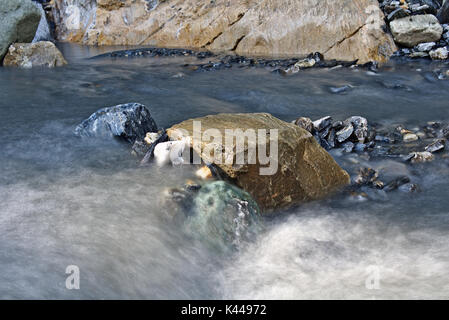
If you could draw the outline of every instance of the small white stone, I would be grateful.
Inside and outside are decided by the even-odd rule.
[[[145,137],[144,140],[148,145],[151,145],[153,143],[161,136],[160,133],[156,132],[148,132]]]
[[[185,141],[170,141],[157,144],[154,150],[154,155],[156,162],[159,166],[162,166],[170,163],[170,162],[174,165],[178,165],[184,163],[184,159],[182,157],[186,145]]]
[[[418,51],[425,52],[429,51],[437,44],[434,42],[427,42],[425,43],[421,43],[416,46],[416,48]]]
[[[449,54],[448,50],[446,47],[442,47],[431,51],[429,52],[430,56],[433,60],[444,60],[448,58]]]
[[[411,160],[412,163],[421,163],[430,161],[434,160],[435,156],[431,153],[427,151],[423,152],[417,152],[413,153],[413,156]]]
[[[407,133],[403,135],[403,141],[406,142],[410,142],[415,141],[419,139],[417,135],[413,133]]]
[[[296,67],[301,68],[308,68],[313,67],[316,63],[315,59],[307,59],[309,58],[298,61],[295,65]]]

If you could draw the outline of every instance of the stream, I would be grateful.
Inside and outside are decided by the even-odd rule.
[[[163,218],[165,208],[158,199],[165,188],[176,187],[193,175],[188,169],[155,166],[141,167],[127,145],[113,139],[79,139],[72,134],[76,125],[100,108],[136,101],[147,106],[159,127],[165,128],[189,118],[224,112],[268,112],[288,123],[302,115],[315,119],[328,115],[341,121],[354,114],[366,117],[369,122],[392,126],[400,124],[410,128],[423,125],[428,121],[449,121],[449,80],[438,80],[431,71],[437,69],[448,70],[447,65],[418,60],[410,62],[392,61],[375,73],[350,68],[305,70],[291,76],[283,76],[262,68],[234,68],[208,72],[194,71],[184,67],[184,63],[195,63],[195,57],[158,57],[85,59],[95,55],[121,48],[93,48],[74,45],[59,45],[69,65],[53,69],[0,69],[0,299],[360,299],[386,299],[449,298],[449,158],[411,166],[397,159],[366,160],[355,153],[346,155],[331,152],[337,162],[353,176],[360,164],[380,169],[386,180],[398,173],[408,175],[422,189],[419,193],[390,192],[387,199],[359,201],[342,194],[285,211],[265,221],[265,230],[236,251],[223,253],[207,247],[207,239],[194,239],[181,228]],[[70,265],[78,266],[80,271],[80,290],[66,289],[66,268]],[[379,274],[378,287],[372,288],[366,283],[373,271]],[[335,94],[329,88],[351,85],[347,92]]]

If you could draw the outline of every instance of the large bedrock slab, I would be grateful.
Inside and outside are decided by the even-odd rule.
[[[392,37],[384,31],[384,16],[376,0],[293,0],[289,1],[267,0],[218,0],[214,1],[192,0],[63,0],[55,0],[53,12],[56,21],[58,38],[62,40],[94,45],[147,45],[163,47],[184,47],[209,49],[215,51],[232,51],[244,55],[275,56],[300,56],[319,51],[328,59],[351,60],[359,59],[360,63],[374,60],[379,61],[386,61],[396,48]]]

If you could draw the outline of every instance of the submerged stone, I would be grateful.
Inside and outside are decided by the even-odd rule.
[[[354,128],[351,123],[348,123],[343,129],[339,130],[336,134],[338,142],[342,143],[350,137],[354,131]]]
[[[383,189],[384,191],[389,192],[397,189],[401,186],[410,182],[410,178],[406,176],[400,176],[391,181],[387,184],[385,186]]]
[[[238,248],[242,242],[248,241],[262,229],[260,221],[260,212],[257,204],[248,193],[230,184],[223,181],[216,181],[203,185],[193,200],[193,204],[191,214],[187,219],[186,224],[187,231],[194,236],[216,248],[222,249],[231,248]]]

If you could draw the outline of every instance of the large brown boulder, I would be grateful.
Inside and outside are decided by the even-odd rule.
[[[252,195],[263,211],[270,211],[274,209],[287,207],[307,201],[323,198],[350,182],[349,176],[317,142],[309,132],[293,124],[285,122],[265,113],[255,113],[253,114],[220,114],[187,120],[176,125],[166,131],[171,140],[185,139],[190,147],[207,163],[213,163],[221,174]],[[267,135],[263,135],[255,141],[245,140],[244,148],[240,150],[236,149],[237,139],[231,139],[231,148],[226,149],[226,130],[235,130],[241,128],[240,138],[245,134],[251,135],[248,129],[252,129],[257,135],[260,129],[268,130],[273,129],[277,130],[277,138],[274,131]],[[206,131],[212,132],[208,129],[213,129],[222,135],[222,139],[206,140],[203,135]],[[201,124],[200,130],[202,138],[193,138],[194,121],[198,121],[195,125]],[[262,161],[258,154],[266,150],[265,155],[270,156],[269,163]],[[258,151],[253,162],[249,161],[249,149]],[[237,162],[239,154],[245,154],[245,163]],[[209,152],[211,145],[209,141],[213,141],[212,148],[216,151]],[[276,150],[274,141],[277,141],[277,154]],[[232,159],[228,163],[225,159]]]
[[[218,0],[214,1],[192,0],[69,0],[55,0],[53,13],[57,27],[57,34],[60,40],[96,45],[147,45],[163,47],[178,47],[201,48],[217,51],[232,51],[244,55],[277,56],[300,56],[319,51],[328,59],[351,60],[359,59],[361,63],[374,60],[385,61],[397,49],[391,36],[383,31],[384,17],[376,0],[293,0],[289,1],[269,0]]]
[[[4,66],[10,66],[28,68],[40,66],[49,67],[56,67],[65,65],[67,63],[62,54],[52,42],[46,41],[39,41],[41,42],[29,43],[15,43],[10,46],[3,62]]]

